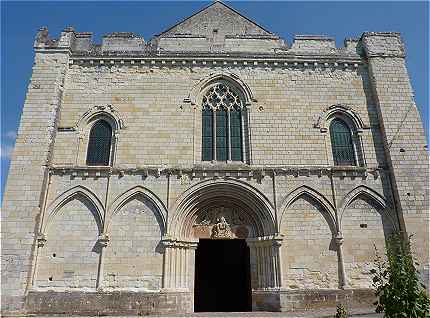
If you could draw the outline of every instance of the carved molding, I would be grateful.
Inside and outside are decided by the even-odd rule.
[[[238,178],[252,178],[259,180],[273,176],[273,173],[280,176],[284,175],[303,176],[316,176],[329,175],[345,177],[367,177],[370,173],[375,179],[388,168],[378,167],[344,166],[289,166],[267,167],[243,165],[239,167],[226,165],[210,167],[198,166],[190,167],[144,166],[136,168],[112,167],[78,166],[71,165],[67,166],[55,165],[51,165],[49,169],[53,175],[71,175],[75,177],[103,177],[111,175],[115,175],[122,177],[129,175],[141,175],[145,177],[152,176],[159,177],[162,175],[177,175],[183,185],[195,178],[223,178],[227,177]]]
[[[337,114],[344,116],[352,121],[355,127],[354,131],[361,134],[363,129],[368,129],[371,127],[364,123],[364,122],[361,118],[357,111],[356,111],[351,107],[347,105],[341,104],[336,104],[328,107],[323,110],[318,117],[314,124],[314,128],[319,128],[321,133],[326,133],[328,130],[328,123],[330,118]]]
[[[179,240],[175,238],[166,235],[162,237],[161,243],[164,247],[165,248],[181,248],[192,249],[196,249],[198,244],[198,240],[193,240],[195,241],[189,240],[190,241]]]
[[[119,112],[111,105],[107,104],[108,105],[98,105],[94,106],[85,112],[78,121],[75,126],[75,130],[81,134],[85,132],[87,126],[91,121],[95,119],[102,118],[108,119],[113,129],[116,133],[121,129],[125,129],[125,124],[124,120]]]

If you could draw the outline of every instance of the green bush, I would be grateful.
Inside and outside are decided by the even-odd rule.
[[[338,304],[336,309],[336,313],[335,318],[347,318],[348,316],[347,310],[346,309],[344,305],[342,304]]]
[[[410,246],[410,236],[408,240],[402,239],[399,233],[393,235],[387,240],[386,247],[386,259],[382,259],[376,250],[376,267],[370,271],[373,276],[373,284],[376,290],[375,292],[378,299],[374,304],[376,305],[376,312],[380,313],[383,312],[385,318],[426,318],[430,317],[430,300],[425,290],[425,286],[419,281],[419,274],[416,268],[418,264],[413,257]]]

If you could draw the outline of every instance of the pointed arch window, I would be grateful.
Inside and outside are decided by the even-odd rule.
[[[112,127],[107,121],[103,120],[98,120],[93,126],[90,131],[87,153],[87,165],[92,166],[106,166],[110,165],[111,148],[112,140]]]
[[[355,151],[354,148],[353,138],[351,130],[345,122],[339,118],[335,118],[330,125],[330,133],[334,165],[347,165],[351,166],[356,165]]]
[[[244,143],[242,126],[243,116],[243,100],[235,89],[226,83],[216,83],[209,88],[204,94],[202,102],[202,161],[243,161],[244,153],[243,155]]]

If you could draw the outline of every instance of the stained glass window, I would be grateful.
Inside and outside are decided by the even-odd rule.
[[[339,119],[334,119],[331,123],[330,127],[330,131],[331,141],[334,163],[336,165],[356,165],[354,150],[353,141],[351,131],[345,122]]]
[[[217,83],[207,90],[203,97],[202,106],[202,161],[209,161],[214,160],[219,161],[242,161],[242,112],[242,102],[237,92],[229,86],[223,83]]]
[[[87,165],[94,166],[108,166],[110,163],[111,143],[112,135],[112,129],[109,123],[104,120],[98,120],[91,129],[89,139],[87,154]]]

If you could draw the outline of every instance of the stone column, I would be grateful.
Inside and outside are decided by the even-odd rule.
[[[342,245],[344,240],[341,232],[338,232],[338,233],[335,238],[335,242],[337,247],[338,262],[339,274],[339,288],[344,290],[347,286],[347,282],[345,269],[344,265],[343,252]]]
[[[47,240],[45,234],[41,233],[39,233],[36,239],[37,243],[37,248],[35,252],[35,258],[33,266],[32,278],[31,285],[33,287],[37,281],[38,265],[38,264],[37,260],[41,252],[41,250],[46,244]]]
[[[104,275],[104,253],[105,249],[108,245],[109,240],[109,236],[105,233],[101,234],[98,238],[97,244],[100,249],[99,260],[99,264],[98,268],[96,285],[96,289],[100,291],[103,289]]]
[[[274,255],[274,265],[275,271],[274,269],[275,277],[275,283],[274,287],[277,288],[282,288],[283,284],[283,280],[282,261],[282,255],[281,250],[282,252],[281,246],[282,248],[283,239],[280,237],[278,237],[273,239],[272,243],[272,247]]]
[[[176,291],[180,290],[185,291],[192,291],[194,275],[194,259],[193,259],[195,251],[197,247],[197,242],[180,241],[169,238],[164,238],[162,242],[164,246],[164,255],[163,278],[163,290],[168,291]]]
[[[261,238],[250,239],[246,240],[250,249],[250,255],[255,259],[251,259],[251,264],[255,264],[255,273],[256,277],[251,280],[255,282],[255,289],[277,289],[281,287],[282,283],[281,260],[281,256],[280,252],[281,250],[282,238],[278,237],[259,237]]]

